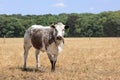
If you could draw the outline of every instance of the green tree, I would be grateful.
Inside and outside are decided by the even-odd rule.
[[[76,31],[75,33],[76,27],[75,29],[75,24],[78,18],[79,18],[78,15],[72,14],[70,16],[69,14],[67,21],[66,20],[66,25],[67,25],[71,26],[69,28],[69,34],[68,32],[69,37],[76,36]]]
[[[116,13],[110,13],[112,14],[108,16],[106,22],[102,25],[104,25],[104,32],[105,36],[112,37],[120,37],[120,12]]]
[[[7,17],[8,18],[4,17],[2,19],[1,17],[0,26],[1,30],[0,33],[0,37],[5,37],[3,36],[10,37],[22,37],[25,30],[25,29],[20,22],[20,20],[15,18]]]

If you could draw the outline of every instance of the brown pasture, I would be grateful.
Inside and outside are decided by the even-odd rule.
[[[23,65],[23,38],[5,38],[7,39],[0,38],[0,80],[120,80],[120,38],[65,38],[65,42],[64,46],[63,51],[59,54],[57,63],[56,64],[56,70],[55,72],[51,72],[50,69],[50,63],[46,53],[40,53],[40,57],[41,67],[39,70],[36,70],[35,65],[35,52],[34,48],[31,48],[28,57],[27,64],[28,70],[24,72],[22,67]]]

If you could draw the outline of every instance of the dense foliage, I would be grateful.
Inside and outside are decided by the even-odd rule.
[[[82,14],[75,14],[77,13],[67,14],[63,13],[58,15],[53,15],[49,14],[43,15],[27,15],[15,14],[11,15],[1,14],[0,17],[0,37],[23,37],[24,35],[25,30],[29,27],[34,24],[43,25],[49,25],[53,23],[62,22],[65,24],[70,26],[69,30],[67,30],[65,36],[70,37],[120,37],[120,11],[117,11],[113,12],[104,12],[97,14],[86,13]]]

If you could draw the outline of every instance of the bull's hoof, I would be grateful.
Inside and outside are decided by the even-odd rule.
[[[55,69],[51,69],[51,72],[55,72]]]
[[[27,68],[23,68],[23,71],[27,71]]]

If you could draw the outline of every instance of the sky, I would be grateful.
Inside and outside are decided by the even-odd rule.
[[[120,0],[0,0],[0,14],[14,14],[31,15],[36,15],[53,14],[70,13],[96,13],[94,14],[106,11],[115,11],[120,10]]]

